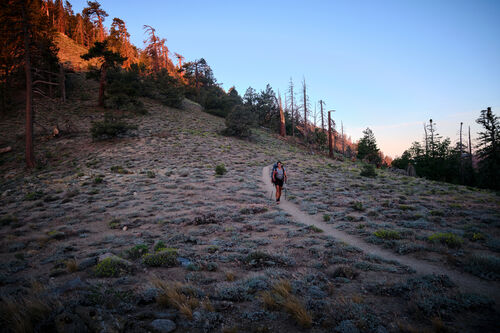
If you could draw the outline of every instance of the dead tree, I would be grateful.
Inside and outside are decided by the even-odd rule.
[[[304,77],[303,82],[303,99],[304,117],[304,134],[306,144],[308,142],[308,138],[307,119],[307,101],[306,82]]]
[[[280,117],[280,136],[285,137],[286,135],[285,118],[283,109],[282,104],[281,95],[278,91],[278,99],[276,99],[277,104],[279,109]]]
[[[427,127],[425,123],[424,122],[423,128],[424,127],[425,143],[425,153],[427,157],[428,154],[428,142]]]
[[[328,111],[328,135],[329,153],[329,157],[332,158],[333,156],[332,140],[331,135],[331,111]]]
[[[294,104],[294,94],[293,89],[294,87],[293,82],[291,77],[290,79],[290,83],[289,87],[291,102],[291,113],[292,137],[296,136],[295,135],[295,123]]]
[[[470,125],[468,128],[468,133],[469,149],[469,156],[471,165],[472,167],[472,149],[471,140],[470,129]]]
[[[459,167],[460,173],[461,183],[464,184],[464,178],[463,161],[462,157],[463,155],[462,136],[462,130],[463,122],[461,122],[460,125],[460,148]]]
[[[323,104],[324,106],[325,102],[322,100],[319,101],[320,105],[321,119],[321,127],[323,132],[325,131],[324,120]]]
[[[343,123],[341,120],[341,127],[342,143],[342,153],[343,157],[345,153],[344,145],[345,147],[345,141],[343,129]]]

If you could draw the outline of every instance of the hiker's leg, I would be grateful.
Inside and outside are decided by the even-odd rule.
[[[278,186],[279,190],[278,191],[278,197],[277,195],[278,201],[280,199],[281,195],[282,187],[280,186]]]
[[[276,200],[278,200],[280,195],[280,194],[279,191],[280,193],[279,187],[280,189],[279,185],[276,185]]]

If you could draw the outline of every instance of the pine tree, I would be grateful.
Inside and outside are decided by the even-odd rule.
[[[479,140],[477,154],[479,158],[479,175],[481,182],[481,186],[500,190],[500,121],[498,116],[494,115],[490,107],[485,110],[482,110],[480,116],[476,121],[479,124],[485,129],[479,133]]]
[[[82,12],[83,16],[89,18],[94,25],[98,27],[98,31],[97,41],[103,42],[105,37],[105,33],[103,23],[108,14],[102,9],[100,4],[96,1],[87,1],[88,7],[84,8]]]
[[[376,141],[374,134],[370,128],[363,131],[364,136],[360,140],[358,144],[358,149],[357,158],[361,160],[366,159],[371,163],[378,164],[381,162],[379,154],[379,150],[377,146]]]
[[[102,42],[95,42],[95,45],[85,54],[81,56],[82,59],[89,60],[93,58],[99,58],[102,63],[100,69],[100,85],[98,101],[98,105],[104,108],[104,97],[106,78],[107,69],[112,68],[118,65],[123,63],[123,61],[127,59],[123,57],[118,53],[114,52],[108,49],[107,41]]]

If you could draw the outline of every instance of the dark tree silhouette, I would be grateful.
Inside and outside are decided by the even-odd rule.
[[[123,61],[127,59],[123,57],[118,53],[114,52],[108,49],[107,41],[102,42],[96,42],[94,46],[85,54],[80,57],[86,60],[89,60],[93,58],[99,58],[102,62],[100,69],[100,85],[98,101],[98,106],[104,107],[104,95],[106,80],[106,73],[108,68],[116,67],[118,65],[123,63]]]
[[[494,115],[490,107],[485,110],[481,110],[480,117],[475,121],[485,129],[479,133],[479,140],[477,154],[479,158],[479,174],[481,181],[481,186],[488,187],[498,190],[500,189],[500,122],[498,116]]]

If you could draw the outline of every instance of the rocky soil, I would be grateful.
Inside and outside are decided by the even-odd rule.
[[[248,142],[223,136],[224,120],[207,114],[186,100],[184,110],[168,108],[153,101],[144,100],[148,115],[122,114],[139,128],[126,136],[106,141],[92,141],[89,131],[91,122],[100,119],[104,110],[94,108],[95,102],[79,95],[45,115],[46,119],[67,119],[68,131],[58,138],[49,138],[39,129],[35,151],[42,164],[31,173],[23,169],[22,136],[22,114],[1,119],[0,129],[7,134],[2,140],[15,148],[13,152],[0,156],[0,236],[0,265],[1,325],[3,331],[90,332],[339,332],[491,331],[498,325],[497,296],[463,292],[445,275],[420,275],[399,262],[375,256],[297,220],[280,208],[261,187],[262,168],[279,158],[287,164],[290,179],[286,197],[311,215],[322,214],[325,221],[364,240],[422,260],[435,262],[498,285],[498,253],[499,199],[493,193],[381,172],[376,179],[360,177],[357,163],[333,161],[308,153],[259,128]],[[437,232],[457,234],[454,245],[428,238]],[[227,172],[219,175],[214,170],[223,163]],[[380,229],[396,233],[376,233]],[[85,94],[95,96],[93,89]]]

